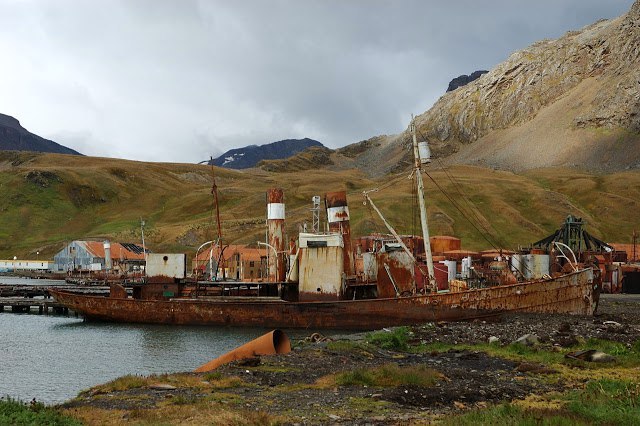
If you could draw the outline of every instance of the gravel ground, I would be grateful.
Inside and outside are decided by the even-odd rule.
[[[172,398],[195,400],[214,395],[221,404],[241,410],[262,411],[292,419],[292,423],[307,424],[337,423],[342,424],[402,424],[411,421],[428,421],[439,415],[448,414],[472,407],[485,407],[489,404],[525,398],[529,395],[566,390],[563,380],[549,380],[556,371],[541,364],[514,361],[491,356],[482,351],[470,349],[452,349],[415,354],[389,351],[362,344],[367,334],[352,334],[343,336],[331,335],[331,340],[348,340],[354,345],[339,349],[326,341],[298,343],[289,354],[230,364],[217,369],[223,377],[234,376],[242,379],[243,384],[222,390],[185,387],[163,390],[143,388],[80,397],[64,405],[65,408],[88,406],[106,409],[151,409]],[[434,323],[413,327],[412,344],[441,343],[459,345],[486,343],[491,336],[499,339],[500,344],[509,344],[525,334],[537,334],[542,348],[559,350],[591,338],[607,339],[630,345],[640,339],[640,296],[605,296],[601,300],[598,315],[591,317],[559,315],[523,314],[505,316],[494,322],[480,321],[460,323]],[[413,367],[428,367],[437,372],[439,379],[434,386],[427,387],[404,385],[394,387],[338,386],[316,387],[319,379],[333,374],[390,364]]]

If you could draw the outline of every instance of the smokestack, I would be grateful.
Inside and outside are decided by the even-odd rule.
[[[105,268],[108,273],[112,268],[112,261],[110,249],[111,248],[109,240],[105,240],[103,244],[104,248],[105,256]]]
[[[283,190],[279,188],[272,188],[267,191],[267,214],[268,244],[271,246],[269,254],[269,277],[274,279],[277,283],[284,281],[285,275],[285,264],[284,260],[285,244],[284,237],[285,215],[285,207]],[[277,252],[277,256],[273,253],[273,248]]]
[[[325,194],[325,204],[327,212],[327,216],[329,227],[329,231],[334,232],[339,232],[342,234],[344,249],[343,253],[344,259],[344,272],[348,276],[353,274],[350,229],[350,219],[345,190],[337,192],[330,192]]]

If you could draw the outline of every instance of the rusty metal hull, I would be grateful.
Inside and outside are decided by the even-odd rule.
[[[507,312],[528,312],[565,313],[587,315],[593,314],[599,294],[593,283],[593,273],[590,268],[549,280],[509,285],[451,293],[444,293],[396,298],[322,302],[287,302],[279,300],[263,300],[197,299],[147,300],[89,296],[51,289],[50,293],[63,305],[81,314],[88,320],[143,323],[206,325],[272,327],[284,328],[373,329],[389,326],[418,324],[423,322],[466,320],[485,317]]]

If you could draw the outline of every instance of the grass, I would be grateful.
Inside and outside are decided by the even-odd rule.
[[[446,418],[441,423],[445,425],[491,425],[495,424],[514,425],[592,425],[596,424],[635,425],[640,424],[640,384],[636,381],[602,379],[589,382],[585,389],[558,396],[559,400],[551,401],[548,407],[538,405],[534,408],[526,406],[525,402],[503,404],[481,410],[475,410],[465,414]]]
[[[123,391],[132,389],[145,387],[149,385],[151,381],[148,377],[133,375],[126,375],[111,381],[99,386],[92,388],[93,393],[107,393],[119,391]]]
[[[62,414],[60,411],[54,408],[48,407],[41,403],[32,403],[28,404],[11,398],[0,399],[0,424],[5,425],[38,425],[61,426],[72,426],[81,425],[82,423],[75,419]]]
[[[129,411],[104,409],[88,407],[81,407],[74,409],[73,415],[81,420],[84,424],[107,425],[130,424],[155,426],[156,425],[175,425],[180,424],[234,426],[252,426],[285,424],[284,420],[278,415],[271,415],[262,411],[252,411],[240,409],[236,407],[228,407],[224,404],[211,400],[203,400],[195,404],[177,405],[167,404],[153,410],[145,409],[138,409]]]
[[[251,386],[240,378],[235,376],[225,376],[213,371],[213,373],[208,373],[202,377],[196,374],[184,373],[143,376],[133,375],[126,375],[104,384],[92,388],[81,393],[81,396],[104,394],[115,392],[120,392],[138,388],[145,388],[159,383],[168,384],[180,388],[207,389],[221,389],[245,386]]]
[[[494,344],[485,343],[470,345],[457,345],[442,343],[424,344],[412,346],[407,351],[416,353],[435,352],[443,352],[453,349],[479,350],[494,356],[517,361],[531,361],[545,364],[575,366],[579,364],[584,368],[593,369],[601,369],[627,367],[640,367],[640,341],[637,341],[629,347],[622,343],[601,339],[591,338],[574,346],[557,351],[540,346],[528,346],[516,343],[502,346]],[[616,362],[612,364],[608,363],[588,363],[565,358],[565,354],[569,352],[583,349],[596,349],[616,357]]]
[[[575,392],[568,396],[569,402],[567,407],[570,412],[598,424],[609,423],[619,425],[640,425],[640,384],[636,382],[617,380],[604,379],[588,383],[585,391]]]
[[[208,166],[160,163],[145,163],[124,160],[42,154],[34,156],[0,156],[0,190],[3,196],[0,202],[0,258],[31,257],[38,248],[42,256],[53,256],[68,240],[93,237],[136,241],[140,217],[147,219],[154,229],[147,242],[153,251],[170,251],[195,247],[212,236],[210,180],[211,170]],[[507,248],[539,239],[555,230],[569,213],[585,218],[591,233],[608,241],[628,242],[634,223],[633,212],[640,209],[640,172],[636,170],[606,175],[599,175],[568,169],[553,169],[517,174],[467,166],[456,166],[448,169],[447,174],[437,168],[429,173],[450,194],[462,193],[474,201],[481,220]],[[327,190],[346,190],[352,212],[352,235],[361,235],[370,231],[387,232],[378,217],[360,203],[362,189],[382,187],[374,196],[374,201],[400,233],[412,232],[411,182],[405,176],[370,179],[357,170],[334,171],[325,169],[297,171],[286,174],[216,169],[221,204],[220,208],[224,235],[234,243],[253,243],[263,235],[263,221],[247,225],[245,219],[263,218],[264,190],[277,185],[284,189],[287,203],[287,231],[289,236],[296,236],[299,223],[309,222],[309,200],[312,195],[321,195]],[[428,209],[432,234],[453,234],[463,239],[463,247],[474,250],[487,248],[486,242],[428,178],[425,183],[429,201]],[[185,244],[178,238],[192,228],[197,230],[193,243]],[[28,178],[30,172],[40,177],[55,175],[43,186],[36,180]]]
[[[438,372],[429,368],[422,366],[402,367],[395,364],[391,363],[382,366],[369,369],[358,369],[351,371],[337,374],[334,377],[335,384],[342,386],[359,386],[382,387],[394,387],[404,385],[412,385],[426,387],[432,386],[438,381],[441,376]]]
[[[373,345],[386,349],[398,351],[407,351],[409,348],[410,331],[409,327],[399,327],[391,329],[390,331],[383,331],[367,334],[367,342]]]

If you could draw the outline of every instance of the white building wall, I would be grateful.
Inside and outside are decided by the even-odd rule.
[[[10,272],[18,270],[28,270],[35,271],[40,270],[44,271],[49,269],[52,263],[51,261],[45,260],[24,260],[19,259],[15,260],[0,260],[0,272]]]

